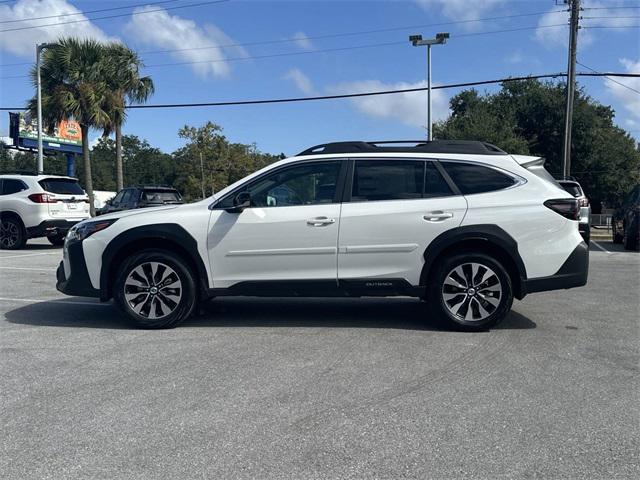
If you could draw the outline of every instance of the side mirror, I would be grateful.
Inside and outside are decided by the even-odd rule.
[[[245,209],[251,207],[251,195],[247,192],[241,192],[233,199],[234,206],[225,210],[228,212],[231,213],[241,213]]]

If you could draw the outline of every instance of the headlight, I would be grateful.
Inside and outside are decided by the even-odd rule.
[[[82,222],[72,227],[68,232],[66,236],[66,243],[72,243],[82,241],[97,232],[103,230],[113,224],[118,219],[109,219],[111,220],[106,220]]]

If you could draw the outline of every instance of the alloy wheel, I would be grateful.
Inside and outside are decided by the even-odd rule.
[[[14,247],[18,243],[20,234],[18,225],[16,223],[8,221],[2,221],[0,225],[0,245],[4,248],[9,248]]]
[[[499,306],[503,294],[501,282],[497,275],[491,268],[479,263],[465,263],[455,267],[446,275],[442,290],[443,302],[450,314],[459,319],[469,322],[480,322],[488,318]]]
[[[145,262],[135,267],[126,278],[124,285],[124,296],[128,306],[137,314],[148,319],[161,319],[173,313],[180,303],[183,293],[182,284],[178,275],[170,266],[160,262]]]

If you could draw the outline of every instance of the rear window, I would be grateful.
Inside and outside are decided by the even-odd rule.
[[[441,162],[444,168],[453,181],[464,195],[473,194],[495,191],[507,188],[515,184],[515,180],[511,177],[495,170],[484,166],[464,163],[446,162]]]
[[[84,195],[85,193],[79,184],[77,180],[71,179],[50,178],[39,181],[40,186],[46,191],[54,194],[75,195]]]
[[[142,200],[149,203],[157,203],[180,202],[181,200],[181,196],[177,191],[157,190],[145,190],[142,196]]]
[[[565,190],[573,196],[576,197],[581,197],[583,194],[579,185],[569,183],[571,184],[560,183],[560,184],[563,188]]]

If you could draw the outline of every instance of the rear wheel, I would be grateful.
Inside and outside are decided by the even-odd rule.
[[[438,264],[428,286],[428,295],[430,310],[438,318],[443,320],[450,326],[458,330],[476,331],[485,330],[499,324],[510,310],[513,302],[513,296],[511,280],[504,267],[493,257],[480,253],[455,254],[445,258]]]
[[[181,257],[170,252],[148,250],[132,256],[125,260],[119,269],[114,287],[114,298],[117,305],[138,326],[142,328],[173,328],[192,314],[196,305],[196,286],[192,272],[184,263]]]
[[[63,246],[64,244],[65,236],[67,235],[62,234],[63,235],[59,234],[55,235],[49,236],[47,238],[50,243],[55,246]]]
[[[0,220],[0,249],[17,250],[22,248],[25,246],[27,239],[26,233],[20,221],[15,218],[9,217],[5,217]]]

